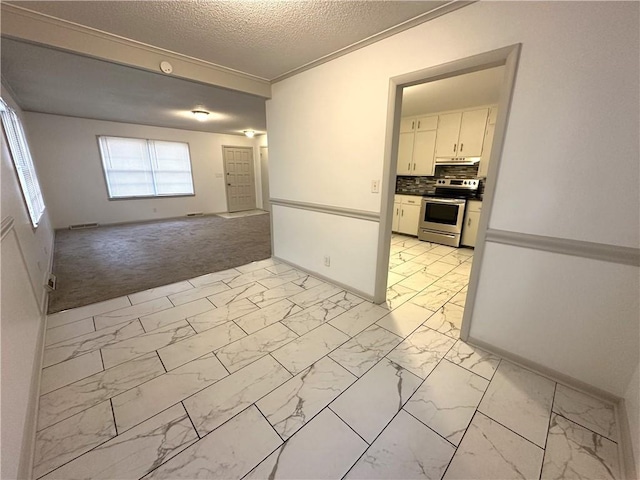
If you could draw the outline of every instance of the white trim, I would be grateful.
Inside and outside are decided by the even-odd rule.
[[[487,242],[497,243],[531,249],[539,250],[597,260],[634,266],[640,266],[640,249],[620,246],[553,237],[494,229],[488,229],[485,238]]]
[[[271,83],[266,79],[245,73],[192,57],[105,32],[10,4],[2,4],[2,32],[4,36],[50,47],[141,69],[160,73],[159,63],[164,60],[170,60],[174,68],[172,76],[226,88],[266,98],[271,98]]]
[[[314,211],[327,214],[348,217],[367,221],[380,222],[380,214],[376,212],[352,209],[319,204],[294,201],[274,198],[270,198],[270,203],[273,205],[299,209]]]

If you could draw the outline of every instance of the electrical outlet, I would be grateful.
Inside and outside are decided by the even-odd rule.
[[[380,183],[380,181],[378,180],[372,180],[371,185],[371,192],[374,193],[379,193]]]
[[[324,257],[324,264],[326,267],[330,267],[330,256],[326,255]]]

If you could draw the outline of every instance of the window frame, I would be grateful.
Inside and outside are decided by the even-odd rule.
[[[193,163],[191,154],[190,143],[185,141],[170,140],[155,138],[144,138],[129,136],[105,134],[98,134],[96,137],[96,143],[98,151],[98,156],[103,176],[105,190],[108,201],[116,201],[143,200],[169,198],[196,197],[196,191],[193,170]],[[101,137],[122,138],[122,139],[141,140],[147,142],[147,149],[149,149],[149,142],[158,142],[177,143],[186,145],[189,158],[189,164],[191,181],[193,193],[150,195],[144,195],[124,196],[112,197],[109,188],[108,174],[102,154]],[[151,169],[151,173],[155,179],[155,173]],[[155,187],[155,180],[154,181],[154,189]]]
[[[14,151],[14,147],[7,131],[7,127],[3,118],[4,116],[0,114],[0,122],[2,125],[2,134],[7,146],[14,172],[17,178],[24,205],[31,223],[33,230],[37,229],[40,223],[43,218],[47,208],[35,165],[32,158],[31,151],[22,122],[22,120],[15,110],[0,96],[0,105],[1,113],[5,113],[11,117],[12,129],[17,129],[18,139],[17,137],[19,153]],[[29,174],[32,178],[32,183],[35,189],[36,197],[40,197],[39,205],[34,205],[28,189],[26,180],[21,172],[21,168],[18,164],[16,152],[26,161],[24,167],[29,170]],[[41,208],[36,213],[36,206]]]

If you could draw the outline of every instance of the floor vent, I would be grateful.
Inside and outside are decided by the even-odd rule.
[[[187,213],[186,216],[189,217],[200,217],[204,216],[203,212],[195,212],[193,213]]]
[[[57,281],[57,277],[52,273],[50,273],[47,282],[45,286],[49,291],[53,291],[56,289]]]
[[[82,224],[70,225],[69,228],[71,230],[80,229],[95,228],[99,226],[99,224],[97,223],[85,223],[87,224]]]

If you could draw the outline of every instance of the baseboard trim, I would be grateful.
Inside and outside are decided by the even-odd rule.
[[[618,405],[617,414],[617,421],[619,426],[620,444],[619,452],[620,456],[620,463],[624,470],[623,477],[629,480],[635,480],[639,478],[636,470],[636,466],[633,449],[631,432],[629,426],[628,413],[625,400],[622,398]]]
[[[128,225],[133,224],[155,223],[164,221],[173,220],[185,220],[195,218],[199,218],[211,216],[216,216],[222,213],[228,213],[226,212],[214,212],[210,213],[205,213],[201,215],[195,217],[184,215],[178,216],[166,217],[151,219],[146,219],[126,221],[121,222],[105,223],[99,223],[97,228],[112,226]],[[55,231],[65,231],[70,230],[68,226],[64,227],[58,227],[53,230]]]
[[[590,242],[545,236],[509,231],[493,229],[487,229],[486,234],[486,241],[520,247],[546,251],[556,253],[581,257],[634,266],[640,266],[640,249],[636,248]]]
[[[310,275],[337,286],[343,289],[348,292],[360,297],[372,303],[375,303],[373,296],[360,291],[328,277],[315,271],[306,268],[276,256],[272,256],[273,259],[285,264],[289,265]]]
[[[338,207],[320,204],[302,202],[271,198],[269,202],[273,205],[306,210],[333,215],[341,216],[379,223],[380,221],[380,212],[375,212]]]

